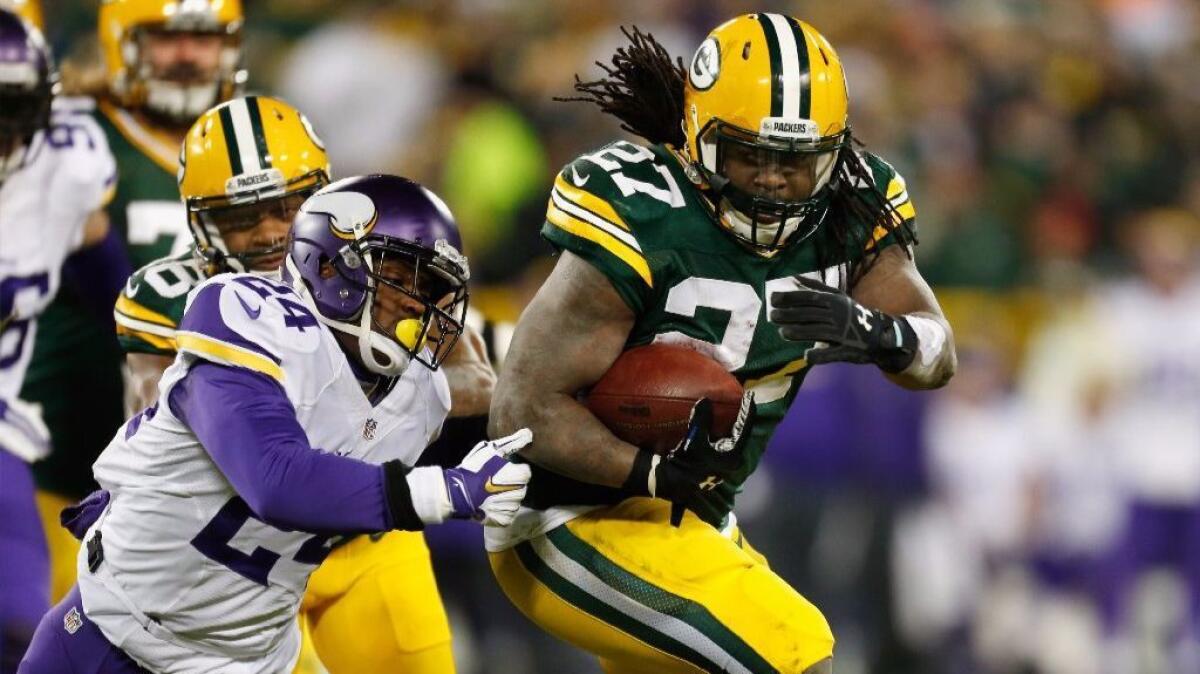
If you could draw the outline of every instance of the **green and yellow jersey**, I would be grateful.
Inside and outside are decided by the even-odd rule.
[[[749,448],[752,458],[747,473],[732,477],[739,485],[755,467],[779,421],[783,418],[808,371],[804,353],[813,344],[785,341],[767,318],[771,293],[797,288],[794,276],[805,275],[845,289],[849,267],[862,257],[899,241],[895,232],[833,212],[815,235],[768,258],[750,251],[717,224],[707,199],[691,182],[672,150],[664,146],[643,147],[623,140],[576,159],[556,177],[542,233],[555,247],[580,256],[602,272],[637,316],[626,346],[660,342],[690,346],[720,362],[754,393],[759,417]],[[622,498],[617,490],[583,484],[537,468],[525,505],[540,509],[558,505],[608,503]],[[915,212],[902,177],[887,163],[867,152],[859,156],[907,226],[912,228]],[[837,238],[829,222],[836,217],[846,217],[843,238]],[[875,189],[865,183],[857,189]]]
[[[64,288],[39,321],[35,349],[21,397],[40,404],[52,437],[53,453],[34,467],[39,487],[70,497],[79,497],[94,489],[90,466],[124,420],[123,387],[120,370],[123,356],[110,328],[97,320],[70,288]],[[179,143],[167,133],[147,125],[127,111],[101,101],[96,119],[105,133],[119,170],[115,197],[106,209],[112,226],[123,235],[132,265],[136,268],[169,254],[186,250],[191,240],[176,183]]]
[[[205,278],[195,255],[189,250],[177,255],[154,261],[138,270],[131,276],[116,303],[114,311],[118,341],[123,352],[173,356],[177,353],[175,333],[184,312],[188,293]]]
[[[179,196],[177,181],[178,161],[181,139],[143,123],[140,118],[126,110],[102,102],[99,106],[101,124],[107,134],[120,170],[115,200],[108,210],[112,225],[124,234],[132,266],[136,269],[166,256],[181,253],[191,246],[191,237],[187,224],[186,211]]]

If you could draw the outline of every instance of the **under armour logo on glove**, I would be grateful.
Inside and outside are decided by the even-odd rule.
[[[780,336],[790,341],[819,343],[807,350],[805,355],[809,366],[832,362],[874,363],[887,372],[900,372],[913,362],[917,347],[916,333],[906,319],[865,307],[840,290],[811,279],[797,277],[797,281],[804,289],[773,293],[771,297],[772,310],[769,319],[779,326]]]
[[[655,476],[658,495],[674,502],[671,515],[671,525],[680,526],[684,509],[690,510],[703,520],[718,528],[732,508],[738,485],[727,481],[731,476],[742,475],[748,472],[747,456],[745,451],[757,414],[752,393],[746,392],[743,397],[730,437],[712,438],[710,432],[712,425],[712,405],[709,399],[699,400],[693,408],[686,437],[666,460],[659,462]]]
[[[862,305],[858,305],[858,315],[857,319],[860,325],[867,331],[871,331],[872,327],[870,319],[871,315],[871,311]]]
[[[506,526],[511,523],[526,493],[531,471],[529,465],[512,463],[509,458],[532,441],[532,432],[527,429],[522,429],[511,435],[497,440],[481,442],[472,449],[457,467],[444,470],[443,473],[451,507],[451,517],[462,519],[473,519],[481,521],[486,525]]]

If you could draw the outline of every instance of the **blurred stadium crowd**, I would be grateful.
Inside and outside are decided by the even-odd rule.
[[[494,320],[514,320],[550,266],[549,251],[537,235],[554,172],[573,156],[614,139],[616,126],[589,106],[552,101],[570,94],[575,73],[587,80],[623,40],[618,26],[637,24],[685,60],[709,26],[747,10],[785,11],[816,25],[836,45],[847,68],[855,134],[905,174],[918,211],[919,262],[956,330],[961,368],[948,389],[921,395],[891,387],[871,368],[828,366],[813,371],[759,472],[740,499],[738,511],[748,535],[781,575],[824,610],[838,636],[838,670],[841,674],[920,672],[1200,672],[1200,140],[1200,7],[1192,0],[853,0],[818,2],[476,0],[256,0],[247,6],[246,55],[252,90],[280,95],[308,114],[327,143],[338,175],[385,171],[411,176],[442,194],[460,221],[477,280],[476,306]],[[477,527],[429,532],[464,672],[483,672],[503,652],[508,672],[591,671],[595,664],[536,631],[507,605],[486,570]],[[48,33],[59,54],[83,68],[94,59],[95,2],[45,0]]]

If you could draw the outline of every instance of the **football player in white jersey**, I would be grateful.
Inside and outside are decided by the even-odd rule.
[[[488,525],[508,525],[525,493],[530,469],[506,459],[532,439],[526,428],[501,440],[479,443],[456,468],[410,467],[439,432],[450,405],[447,382],[439,367],[462,332],[469,272],[456,225],[440,198],[413,182],[393,176],[367,176],[332,183],[305,201],[294,223],[281,282],[250,274],[219,274],[193,290],[176,336],[180,353],[161,381],[158,403],[127,421],[93,467],[103,490],[77,510],[73,528],[84,530],[77,587],[40,622],[21,672],[288,672],[300,647],[295,618],[308,577],[342,535],[424,527],[450,518],[477,519]]]
[[[54,100],[56,79],[50,54],[39,31],[12,12],[0,8],[0,514],[0,669],[0,674],[14,671],[42,614],[49,608],[48,554],[36,507],[29,463],[45,456],[49,449],[48,435],[37,410],[17,398],[33,346],[35,320],[60,287],[60,266],[71,250],[104,238],[108,222],[100,210],[110,197],[115,179],[114,164],[103,135],[88,115]]]

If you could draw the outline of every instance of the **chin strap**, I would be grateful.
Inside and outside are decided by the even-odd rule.
[[[295,264],[289,256],[284,261],[294,281],[292,287],[319,322],[334,330],[357,338],[359,362],[371,372],[387,377],[398,377],[404,373],[411,361],[411,357],[399,344],[384,336],[373,331],[371,325],[371,310],[373,302],[373,291],[364,304],[357,323],[338,321],[327,318],[317,308]],[[380,362],[375,353],[382,353],[386,358],[386,362]]]
[[[406,370],[411,358],[398,344],[372,330],[371,321],[371,307],[374,297],[370,297],[363,308],[358,325],[342,324],[350,329],[344,330],[358,337],[360,361],[369,369],[379,374],[391,377],[400,376]],[[386,362],[380,362],[375,354],[381,354],[386,357]]]

